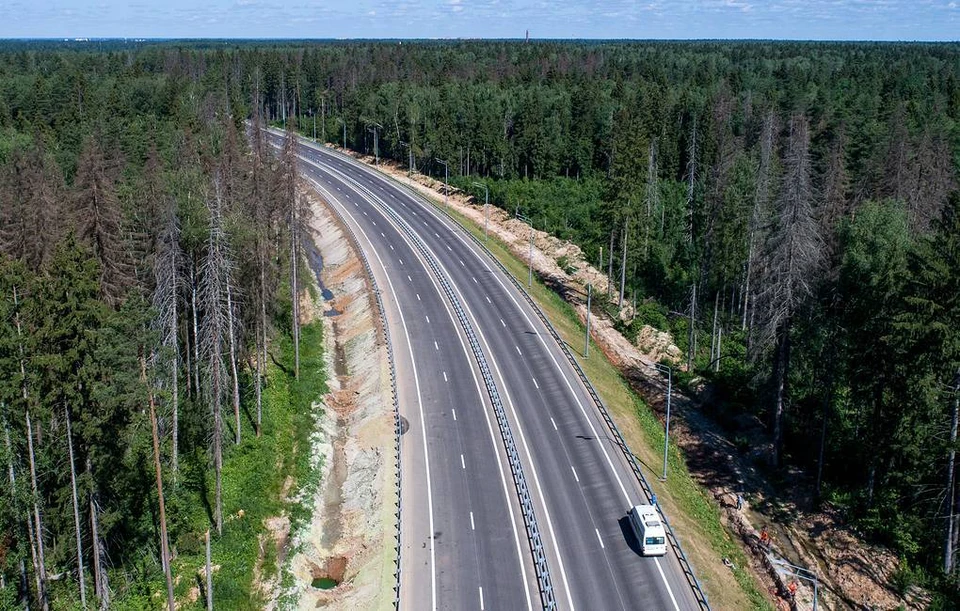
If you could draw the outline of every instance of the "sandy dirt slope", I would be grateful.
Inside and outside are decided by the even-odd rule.
[[[380,609],[393,608],[393,559],[394,439],[392,399],[387,357],[371,287],[359,258],[333,214],[313,191],[303,188],[313,214],[311,225],[314,248],[308,253],[313,271],[321,269],[317,282],[321,298],[303,316],[320,316],[324,323],[329,392],[323,399],[326,407],[313,442],[314,464],[320,471],[321,483],[313,498],[304,501],[312,505],[312,520],[303,530],[292,535],[289,569],[294,582],[284,597],[296,601],[296,609]]]

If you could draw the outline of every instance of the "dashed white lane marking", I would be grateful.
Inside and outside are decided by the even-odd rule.
[[[558,431],[558,428],[556,423],[552,417],[550,417],[551,422],[554,428],[554,429]]]
[[[439,347],[438,344],[436,340],[434,340],[435,350],[439,351]]]
[[[373,225],[376,226],[377,226],[376,221],[374,220],[372,220]]]
[[[482,611],[484,611],[484,607],[483,592],[482,586],[479,587],[480,609]]]
[[[404,265],[403,260],[402,262],[402,258],[398,258],[398,260],[400,264],[400,265]]]
[[[428,315],[427,317],[425,314],[426,321],[429,325],[430,324],[430,320]]]
[[[341,188],[338,186],[336,187],[338,191],[341,191]]]
[[[446,246],[448,250],[448,251],[452,252],[452,248],[448,245]]]
[[[440,237],[438,233],[434,232],[436,237],[438,238]]]
[[[465,267],[465,265],[462,259],[460,260],[459,261],[462,267]]]
[[[460,455],[461,461],[462,469],[465,470],[465,462],[464,455],[462,454]]]
[[[365,211],[362,213],[366,216],[369,216],[367,212]]]
[[[576,472],[574,467],[571,464],[571,469],[573,473],[575,479],[578,484],[580,480]]]
[[[391,244],[389,245],[391,250],[395,250],[393,245]]]
[[[490,296],[486,296],[486,300],[492,305],[492,302],[489,297]]]
[[[500,319],[501,325],[505,328],[506,328],[505,321],[504,323],[503,319]]]
[[[533,381],[536,388],[538,389],[540,388],[535,377],[532,377]]]
[[[477,284],[479,284],[476,278],[472,276],[472,280]]]
[[[409,275],[407,275],[408,281],[412,282],[412,277]]]
[[[521,357],[522,355],[522,353],[519,347],[517,346],[515,346],[516,350]]]
[[[385,236],[384,232],[380,232],[382,237],[386,238],[385,237]]]
[[[443,377],[445,382],[449,381],[447,375],[445,371],[443,371]]]
[[[605,546],[603,542],[600,534],[598,529],[595,528],[595,531],[597,535],[598,540],[601,546],[601,548],[605,548]]]
[[[471,529],[474,530],[475,530],[475,528],[474,515],[472,511],[470,513],[470,517]]]
[[[456,422],[457,418],[455,409],[452,409],[453,418]]]
[[[420,297],[419,293],[416,294],[418,301],[422,301],[421,297]]]

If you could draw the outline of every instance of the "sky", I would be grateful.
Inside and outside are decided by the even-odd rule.
[[[765,39],[863,40],[958,40],[960,36],[960,0],[550,0],[281,0],[0,0],[0,38],[87,38],[110,37],[147,38],[522,38],[528,29],[532,38],[650,39],[756,38]]]

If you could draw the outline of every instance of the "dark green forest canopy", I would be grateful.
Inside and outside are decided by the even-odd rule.
[[[24,408],[30,406],[37,425],[60,436],[39,448],[40,489],[34,497],[24,476],[0,505],[3,532],[24,532],[23,512],[36,497],[49,518],[51,567],[71,565],[70,477],[64,477],[63,395],[75,396],[77,455],[92,465],[80,482],[82,503],[97,493],[112,570],[129,574],[157,538],[143,502],[151,493],[138,364],[128,362],[153,341],[181,355],[176,367],[184,400],[182,451],[204,480],[211,428],[206,378],[197,374],[194,330],[190,288],[200,288],[212,253],[233,258],[240,372],[250,378],[261,338],[260,303],[266,301],[270,331],[290,324],[290,240],[270,240],[264,231],[283,232],[297,216],[288,199],[292,167],[262,153],[244,122],[261,120],[373,154],[375,125],[379,155],[439,177],[447,160],[452,183],[480,198],[477,180],[489,186],[492,204],[533,219],[536,226],[579,244],[588,259],[622,277],[629,307],[619,329],[632,338],[644,323],[669,328],[696,374],[711,378],[715,400],[706,406],[742,446],[751,443],[742,422],[759,422],[777,468],[799,467],[815,501],[831,503],[868,536],[892,546],[905,560],[902,582],[923,579],[949,593],[960,534],[953,433],[960,365],[960,225],[960,44],[690,41],[103,41],[0,41],[0,331],[0,390],[19,474],[26,464]],[[31,333],[27,364],[91,383],[87,392],[57,392],[55,377],[27,373],[33,398],[22,401],[17,317]],[[179,256],[173,295],[179,332],[172,341],[147,323],[171,303],[160,269]],[[173,535],[189,531],[181,499],[174,497]],[[226,244],[210,241],[215,208],[221,210]],[[0,570],[14,578],[13,559],[30,557],[20,544]],[[117,429],[109,441],[95,433],[96,423],[111,421]],[[168,412],[169,380],[160,393],[161,417]],[[96,468],[113,460],[119,471],[108,476]],[[163,451],[167,471],[172,451],[168,430]],[[618,303],[594,302],[616,317]]]

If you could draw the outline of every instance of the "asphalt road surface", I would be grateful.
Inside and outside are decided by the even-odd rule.
[[[528,540],[493,411],[462,331],[434,277],[407,237],[384,211],[392,210],[417,234],[453,286],[477,334],[504,403],[534,501],[559,609],[695,609],[700,608],[675,556],[642,558],[625,516],[631,505],[648,502],[588,393],[558,345],[515,287],[465,233],[435,208],[385,176],[343,155],[305,143],[301,143],[301,171],[352,226],[375,274],[386,307],[400,384],[401,413],[409,425],[403,437],[401,607],[407,609],[522,609],[542,606]]]

